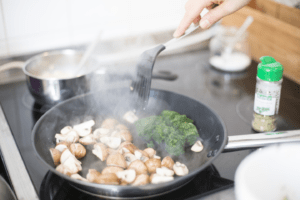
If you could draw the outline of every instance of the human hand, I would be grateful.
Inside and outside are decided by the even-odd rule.
[[[194,24],[198,24],[200,20],[200,27],[204,29],[206,29],[210,27],[210,26],[218,21],[222,18],[238,10],[246,5],[251,1],[249,0],[188,0],[185,6],[185,8],[186,12],[177,29],[174,33],[173,36],[177,38],[184,34],[185,30],[191,25],[192,21]],[[200,14],[204,8],[206,8],[210,11],[208,13],[204,15],[202,19],[201,18]],[[214,8],[213,8],[215,4],[220,5]]]

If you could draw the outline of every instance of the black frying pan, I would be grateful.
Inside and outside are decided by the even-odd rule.
[[[119,114],[131,109],[131,100],[124,97],[128,97],[127,90],[111,90],[109,91],[101,91],[97,93],[88,94],[76,97],[59,104],[43,115],[36,124],[33,130],[33,145],[38,157],[44,162],[51,171],[69,181],[71,185],[78,189],[90,194],[108,198],[127,198],[131,199],[138,198],[146,198],[159,195],[170,192],[186,184],[193,179],[195,175],[211,164],[214,159],[223,151],[228,139],[225,126],[219,116],[205,105],[197,101],[181,95],[170,92],[158,90],[151,90],[149,102],[145,110],[137,112],[138,117],[143,117],[160,114],[162,110],[172,110],[185,115],[189,118],[193,119],[198,131],[204,146],[203,152],[198,153],[192,152],[189,145],[185,147],[185,154],[178,157],[173,157],[174,160],[186,164],[189,170],[189,174],[182,177],[176,177],[173,181],[155,185],[151,184],[139,187],[125,186],[104,185],[92,183],[88,183],[73,179],[56,171],[50,154],[49,149],[55,147],[55,140],[54,135],[60,131],[66,125],[74,125],[93,118],[96,122],[95,128],[100,125],[102,120],[109,117],[114,117],[129,126],[134,136],[133,143],[141,149],[147,148],[144,140],[137,136],[134,125],[126,124],[121,118]],[[90,152],[92,147],[87,146],[87,156],[81,159],[83,168],[81,175],[85,177],[88,170],[92,168],[101,172],[105,166],[105,162],[100,161],[97,157]],[[254,140],[253,137],[272,137],[272,135],[260,134],[253,135],[245,135],[243,139]],[[167,155],[163,145],[154,147],[162,158]],[[246,146],[255,147],[265,145],[266,141],[256,140]],[[245,147],[245,145],[240,146],[241,143],[236,142],[231,145],[227,145],[227,149],[233,149]],[[240,139],[231,137],[229,140],[238,140]],[[296,133],[286,133],[290,135]],[[270,141],[273,143],[278,141]]]

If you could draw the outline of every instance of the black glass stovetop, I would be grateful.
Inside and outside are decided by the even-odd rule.
[[[227,127],[228,135],[232,135],[249,134],[254,133],[251,128],[255,82],[256,67],[257,63],[253,62],[246,71],[238,73],[229,73],[217,71],[207,64],[207,60],[209,56],[209,51],[204,51],[200,52],[193,52],[171,56],[160,57],[156,62],[155,68],[161,70],[167,70],[178,75],[178,79],[174,81],[152,80],[151,88],[167,90],[188,96],[201,102],[207,105],[220,115]],[[35,188],[41,200],[63,200],[100,199],[79,191],[74,188],[64,180],[49,171],[45,165],[35,156],[31,142],[31,132],[33,127],[36,122],[50,106],[37,104],[29,93],[25,81],[21,81],[4,85],[0,85],[0,102],[5,114],[25,164]],[[220,154],[215,160],[212,165],[197,175],[191,182],[179,189],[168,194],[153,199],[197,199],[201,196],[233,186],[234,175],[237,167],[240,163],[253,150],[244,150],[240,151]],[[278,120],[278,130],[288,130],[300,128],[300,121],[298,117],[300,110],[300,92],[299,85],[285,78],[283,82],[280,110],[280,116]]]

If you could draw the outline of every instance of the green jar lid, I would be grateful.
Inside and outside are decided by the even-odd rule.
[[[259,59],[262,61],[258,66],[257,72],[257,76],[261,79],[265,81],[268,81],[273,82],[281,80],[283,72],[283,66],[272,57],[268,56],[264,56]]]

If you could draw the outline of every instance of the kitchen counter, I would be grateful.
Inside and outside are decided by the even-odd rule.
[[[255,132],[251,128],[255,83],[256,69],[257,63],[253,62],[246,71],[238,73],[227,73],[215,70],[208,63],[209,53],[208,49],[199,51],[188,52],[181,54],[162,56],[157,59],[154,70],[167,70],[178,75],[178,79],[174,81],[156,80],[152,80],[152,88],[166,90],[182,94],[202,102],[211,108],[219,114],[225,123],[229,135],[233,135],[250,134]],[[30,132],[35,122],[40,116],[32,110],[34,102],[27,89],[21,70],[17,69],[0,76],[6,78],[7,83],[1,78],[3,84],[0,87],[0,101],[3,108],[25,164],[30,175],[36,190],[40,192],[40,187],[47,170],[34,154],[30,139]],[[300,128],[300,122],[297,115],[300,111],[300,86],[284,77],[282,89],[282,94],[278,122],[278,130],[290,130]],[[233,181],[236,169],[242,160],[254,150],[244,150],[240,151],[227,153],[222,153],[213,163],[222,177]],[[0,65],[12,61],[26,61],[31,55],[14,58],[4,59],[0,60]],[[129,84],[129,80],[125,79],[119,82],[109,83],[115,86]],[[233,195],[232,188],[223,194]],[[7,78],[10,74],[15,76]],[[107,69],[107,75],[111,71]],[[105,74],[99,74],[99,76],[105,76]]]

